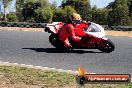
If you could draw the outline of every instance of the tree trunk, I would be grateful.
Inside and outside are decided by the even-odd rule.
[[[4,21],[7,22],[6,13],[6,8],[4,8]]]
[[[3,0],[4,10],[4,21],[7,22],[6,13],[6,5],[4,4],[6,4],[5,0]]]

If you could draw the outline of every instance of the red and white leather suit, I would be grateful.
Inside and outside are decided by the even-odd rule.
[[[86,36],[86,35],[82,30],[86,28],[88,28],[88,24],[81,23],[76,25],[75,26],[71,24],[68,24],[64,25],[64,26],[60,32],[59,37],[62,42],[64,42],[66,48],[71,47],[72,47],[70,43],[69,42],[68,38],[71,37],[72,40],[76,42],[78,42],[82,39],[80,38]]]

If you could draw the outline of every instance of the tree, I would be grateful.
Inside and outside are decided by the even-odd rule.
[[[24,21],[26,21],[28,19],[32,18],[34,15],[35,8],[34,7],[34,2],[28,2],[23,5],[22,14],[23,18],[24,16]]]
[[[64,6],[69,6],[73,7],[76,11],[77,12],[81,15],[82,19],[89,20],[91,20],[91,8],[90,1],[88,0],[63,0],[62,3],[61,7],[64,8],[66,7]]]
[[[17,17],[15,13],[11,13],[7,14],[8,23],[9,22],[13,22],[17,21]]]
[[[65,18],[69,18],[70,15],[75,12],[74,8],[71,7],[71,6],[67,6],[64,8],[65,14],[64,12]]]
[[[54,0],[52,4],[50,6],[53,11],[53,14],[55,14],[57,8],[57,4],[55,0]]]
[[[114,7],[114,2],[110,2],[108,6],[106,6],[106,9],[112,9],[113,5]]]
[[[92,21],[97,22],[95,23],[102,24],[103,25],[108,23],[107,16],[108,18],[108,10],[106,9],[98,9],[95,5],[92,9]]]
[[[129,11],[129,15],[131,18],[132,21],[132,0],[128,0],[128,5]]]
[[[47,23],[45,22],[51,22],[52,20],[53,15],[53,11],[52,11],[51,7],[47,7],[43,8],[40,8],[35,10],[35,18],[36,22],[41,23],[45,23],[43,22]]]
[[[24,6],[24,2],[25,4],[26,0],[16,0],[16,13],[19,21],[23,21],[22,17],[23,15],[22,16],[22,11]]]
[[[87,20],[91,20],[92,16],[91,15],[91,10],[90,1],[88,0],[76,0],[75,6],[75,10],[81,15],[82,19]]]
[[[56,21],[60,21],[64,22],[65,17],[64,14],[65,13],[64,9],[60,8],[57,8],[55,12],[52,20],[58,22]]]
[[[74,12],[75,12],[74,8],[73,8],[70,6],[65,6],[65,8],[58,8],[55,13],[53,19],[53,21],[58,21],[67,22],[69,18],[70,15]]]
[[[131,23],[129,15],[129,12],[127,2],[126,0],[115,0],[115,1],[112,6],[112,9],[109,13],[109,25],[130,25]]]
[[[2,3],[4,7],[4,21],[7,21],[6,13],[7,15],[6,10],[6,9],[8,5],[11,0],[1,0]]]
[[[23,6],[22,9],[23,7],[22,12],[22,16],[24,17],[24,21],[27,21],[31,19],[36,19],[36,13],[39,14],[41,14],[40,11],[43,11],[43,13],[45,8],[47,9],[46,15],[49,9],[46,8],[47,7],[49,7],[49,4],[47,0],[28,0],[30,1],[26,1],[26,4],[25,2]],[[37,9],[38,9],[38,10],[37,11]],[[50,13],[50,12],[49,11],[49,13]]]

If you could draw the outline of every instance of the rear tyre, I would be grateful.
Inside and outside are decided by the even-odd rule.
[[[51,34],[49,37],[49,41],[54,47],[59,48],[60,48],[60,44],[58,43],[60,43],[58,35],[54,34]]]
[[[103,49],[100,45],[98,48],[99,50],[106,53],[110,53],[110,52],[114,51],[115,47],[114,43],[109,39],[105,41],[103,41],[103,43],[105,47]]]

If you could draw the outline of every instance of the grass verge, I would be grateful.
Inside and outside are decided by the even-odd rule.
[[[67,73],[65,73],[54,71],[50,71],[34,69],[24,67],[12,66],[5,66],[1,65],[0,68],[0,88],[132,88],[132,84],[131,83],[129,84],[87,84],[83,86],[78,85],[76,82],[75,76],[71,74]]]

